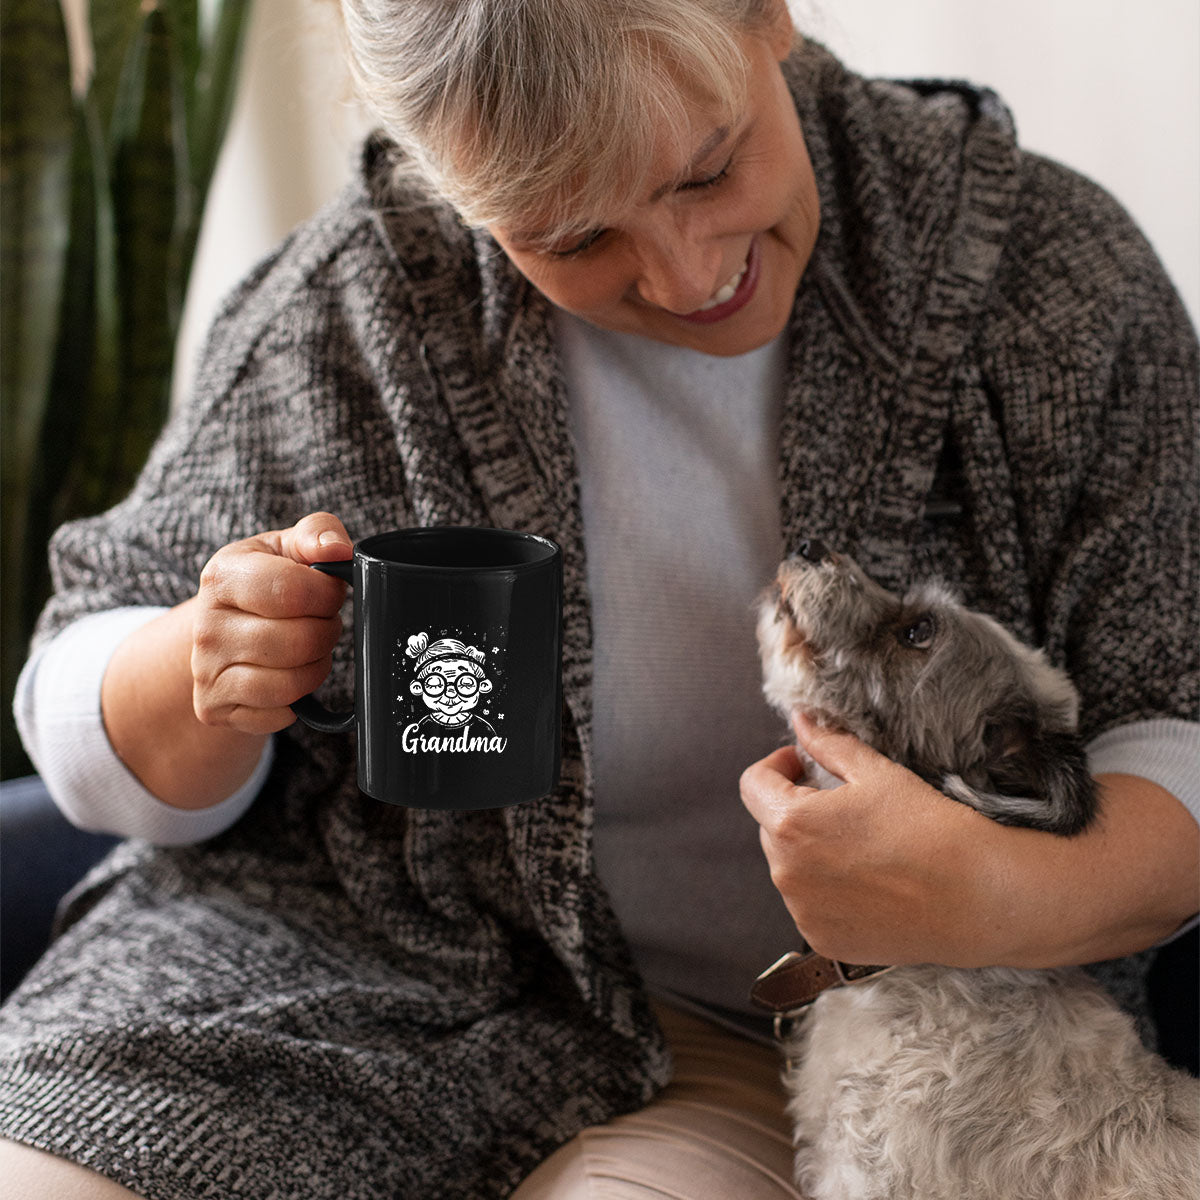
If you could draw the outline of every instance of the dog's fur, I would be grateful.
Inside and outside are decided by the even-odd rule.
[[[787,1042],[789,1111],[795,1122],[796,1180],[809,1200],[1193,1200],[1200,1174],[1200,1085],[1144,1049],[1129,1019],[1082,970],[958,969],[915,965],[821,995]],[[946,793],[996,820],[1068,836],[1088,827],[1098,802],[1075,731],[1078,697],[1068,678],[990,618],[966,609],[941,584],[920,585],[901,598],[876,585],[850,558],[806,542],[806,556],[787,559],[760,603],[758,630],[767,699],[785,716],[797,710],[856,735]]]

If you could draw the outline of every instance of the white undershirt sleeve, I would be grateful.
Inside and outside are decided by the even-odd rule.
[[[105,731],[101,710],[101,680],[114,651],[125,638],[166,610],[143,605],[92,614],[75,621],[37,649],[26,664],[17,683],[14,701],[15,720],[28,753],[57,805],[70,822],[81,829],[143,839],[158,845],[184,845],[206,840],[230,827],[250,806],[267,776],[273,760],[273,739],[269,739],[255,770],[245,784],[224,800],[208,808],[189,810],[166,804],[147,790],[116,754]]]
[[[1125,774],[1142,777],[1159,785],[1178,799],[1200,823],[1200,722],[1164,718],[1132,722],[1106,731],[1087,745],[1088,768],[1091,774]],[[1172,940],[1200,923],[1200,916],[1195,916],[1179,927],[1166,941]]]
[[[1163,787],[1185,805],[1196,820],[1200,823],[1200,722],[1162,718],[1134,722],[1110,729],[1092,741],[1087,748],[1088,767],[1092,775],[1112,773],[1140,776]]]

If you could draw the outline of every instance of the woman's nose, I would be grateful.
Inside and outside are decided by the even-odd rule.
[[[693,313],[706,303],[725,281],[718,278],[722,267],[722,251],[716,242],[679,236],[658,239],[639,248],[639,272],[636,285],[639,296],[645,302],[678,314]]]

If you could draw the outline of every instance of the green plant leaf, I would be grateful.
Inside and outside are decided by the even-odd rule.
[[[180,280],[178,230],[190,216],[192,201],[179,82],[174,72],[169,25],[161,8],[148,10],[127,56],[112,122],[112,191],[116,248],[116,276],[120,306],[120,436],[102,473],[92,476],[98,499],[109,504],[131,486],[168,412],[174,342],[183,302]]]
[[[8,697],[24,656],[32,615],[23,582],[31,475],[51,377],[64,278],[70,207],[71,153],[74,123],[66,33],[59,5],[45,0],[7,0],[0,12],[0,274],[0,429],[3,530],[0,569],[4,623],[2,672],[4,696]]]
[[[193,178],[199,181],[210,180],[224,138],[236,93],[235,85],[248,23],[250,0],[219,0],[212,34],[203,47],[196,82],[196,125],[199,135],[192,149]]]
[[[53,529],[68,519],[89,513],[84,481],[99,460],[108,461],[120,422],[118,364],[120,314],[115,276],[115,239],[107,163],[108,152],[94,97],[89,93],[77,103],[73,160],[71,227],[66,270],[72,285],[64,293],[54,369],[31,486],[33,496],[29,524],[30,542],[44,548]],[[28,564],[27,579],[31,587],[36,564]]]
[[[195,87],[201,60],[201,40],[200,13],[197,0],[167,0],[165,10],[169,25],[172,44],[174,48],[177,73],[180,81],[190,141],[194,138]]]
[[[97,119],[107,141],[112,120],[122,68],[131,45],[143,21],[142,0],[92,0],[88,7],[89,28],[91,37],[93,65],[88,91],[95,106]]]
[[[0,388],[3,393],[5,459],[20,475],[36,440],[52,366],[69,228],[71,164],[74,118],[65,30],[59,6],[40,0],[9,0],[0,13],[0,262],[3,271]]]
[[[211,36],[203,41],[194,87],[193,109],[191,113],[190,172],[196,198],[195,217],[183,230],[181,236],[181,257],[185,273],[182,281],[185,288],[200,230],[200,215],[226,134],[236,95],[236,86],[251,6],[250,0],[219,0]]]

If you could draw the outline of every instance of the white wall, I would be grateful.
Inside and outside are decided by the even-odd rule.
[[[1108,187],[1132,212],[1162,256],[1196,323],[1200,323],[1200,4],[1195,0],[1146,0],[1136,7],[1118,0],[789,0],[801,29],[832,47],[850,66],[869,74],[966,78],[993,86],[1012,107],[1023,143],[1081,170]],[[280,237],[334,194],[349,173],[354,144],[366,127],[342,69],[334,0],[255,0],[241,90],[210,200],[180,343],[181,366],[190,365],[218,300]]]
[[[1133,215],[1160,254],[1196,323],[1200,323],[1200,4],[1195,0],[1145,0],[1136,6],[1122,0],[896,0],[790,0],[799,24],[866,74],[965,78],[992,86],[1012,108],[1021,142],[1090,176],[1111,191]]]

